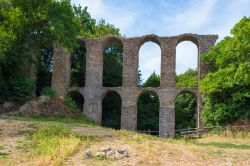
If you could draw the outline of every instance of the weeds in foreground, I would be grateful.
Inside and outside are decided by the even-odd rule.
[[[30,149],[28,150],[26,158],[33,159],[31,160],[37,164],[35,165],[61,165],[65,159],[66,158],[70,156],[76,152],[80,146],[81,143],[89,142],[93,138],[89,137],[82,137],[72,131],[68,128],[63,126],[55,125],[53,125],[53,126],[41,128],[37,130],[34,134],[30,136],[30,140],[27,142],[22,143],[19,147],[19,149]]]

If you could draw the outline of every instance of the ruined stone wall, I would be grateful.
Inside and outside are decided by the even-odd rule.
[[[176,72],[175,74],[176,56],[176,48],[177,44],[183,41],[190,41],[197,45],[198,51],[198,80],[200,80],[206,72],[207,70],[201,60],[202,53],[207,52],[211,46],[213,46],[218,37],[217,35],[207,35],[183,34],[183,35],[167,37],[161,37],[154,35],[150,35],[139,37],[128,38],[116,36],[107,36],[103,38],[95,39],[90,39],[78,38],[79,43],[85,43],[87,51],[86,60],[86,80],[85,87],[69,87],[70,75],[69,71],[70,65],[70,54],[65,52],[59,48],[55,48],[54,53],[54,59],[55,63],[52,82],[53,86],[58,92],[61,95],[65,95],[68,91],[75,90],[79,91],[84,97],[84,113],[91,119],[100,125],[102,118],[102,99],[108,91],[115,91],[120,95],[122,100],[121,119],[121,129],[136,130],[137,126],[137,100],[140,94],[146,91],[150,91],[154,92],[158,95],[160,103],[159,124],[159,133],[161,137],[173,137],[175,134],[175,99],[178,94],[185,92],[189,92],[193,94],[197,97],[197,127],[200,127],[200,111],[202,107],[202,98],[197,89],[177,88],[175,86]],[[140,46],[149,40],[156,43],[161,47],[161,80],[160,87],[142,88],[137,86],[138,72],[139,52]],[[123,76],[122,87],[102,87],[103,67],[103,51],[107,44],[113,42],[119,42],[123,44]]]

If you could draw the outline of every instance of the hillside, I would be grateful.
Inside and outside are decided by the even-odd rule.
[[[50,118],[6,117],[1,117],[0,122],[0,165],[92,165],[157,165],[232,165],[248,165],[250,162],[250,139],[244,138],[221,137],[214,135],[199,139],[192,140],[176,139],[166,139],[122,130],[118,131],[97,126],[92,123],[85,120],[77,120]],[[129,157],[125,157],[121,159],[111,159],[101,156],[96,156],[97,152],[105,147],[109,147],[113,149],[126,149],[128,153]],[[94,157],[90,159],[85,159],[82,154],[89,148],[93,153]]]

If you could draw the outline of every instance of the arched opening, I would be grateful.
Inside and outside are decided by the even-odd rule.
[[[66,100],[69,100],[69,99],[71,100],[66,102],[74,102],[72,103],[76,105],[78,110],[81,112],[83,112],[84,101],[84,97],[83,96],[80,92],[76,91],[72,91],[67,94],[68,99],[66,97]]]
[[[138,97],[137,104],[137,130],[140,132],[146,133],[154,135],[159,135],[159,100],[158,96],[155,92],[147,91],[145,92],[144,92]]]
[[[86,64],[86,50],[85,43],[81,42],[83,43],[77,45],[73,50],[73,51],[71,55],[71,64],[70,81],[70,86],[83,87],[85,86],[85,82]]]
[[[121,105],[122,101],[120,96],[117,92],[113,91],[108,91],[110,92],[107,92],[102,101],[102,126],[116,129],[120,129],[121,117]]]
[[[123,45],[121,41],[117,40],[113,41],[112,41],[105,45],[103,52],[103,87],[115,87],[122,86],[122,80],[123,62]]]
[[[144,83],[151,77],[159,77],[160,79],[161,61],[161,50],[160,45],[154,42],[149,41],[147,42],[146,42],[142,45],[141,46],[139,52],[139,56],[138,75],[138,87],[143,86]],[[159,87],[160,85],[161,84],[157,84],[152,87]]]
[[[53,67],[53,46],[50,44],[48,44],[40,49],[40,53],[38,57],[37,66],[37,74],[36,79],[37,77],[36,84],[36,96],[40,96],[43,89],[51,86],[52,75]]]
[[[176,96],[175,103],[175,129],[177,130],[191,128],[195,128],[196,126],[197,100],[196,96],[190,92],[183,92]]]
[[[190,87],[188,88],[193,88],[197,87],[198,77],[197,66],[198,68],[198,50],[197,45],[190,41],[183,41],[179,43],[176,48],[176,75],[177,73],[176,80],[176,87],[181,88],[185,88]]]

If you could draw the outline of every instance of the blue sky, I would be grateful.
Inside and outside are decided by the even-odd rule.
[[[219,34],[219,41],[229,34],[230,36],[230,29],[244,16],[250,16],[250,0],[72,0],[72,3],[81,5],[82,6],[88,6],[88,10],[94,19],[100,20],[102,18],[119,28],[122,34],[128,37],[140,36],[148,34],[155,34],[161,36],[165,36],[176,35],[184,33],[209,34]],[[144,81],[148,75],[155,71],[160,74],[160,51],[157,45],[151,43],[147,43],[140,49],[140,60],[139,65],[142,72]],[[196,68],[197,64],[197,49],[191,42],[184,42],[177,46],[177,64],[176,73],[182,73],[189,68]]]

